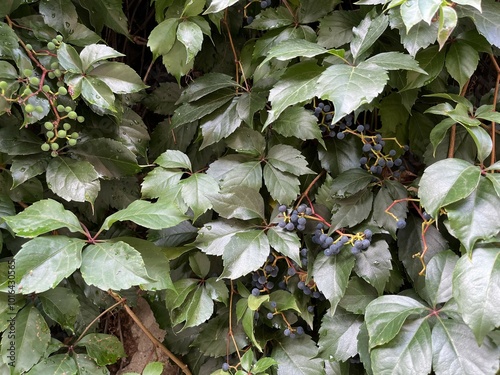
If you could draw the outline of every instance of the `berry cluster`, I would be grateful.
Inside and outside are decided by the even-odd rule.
[[[332,123],[333,115],[332,105],[320,101],[315,105],[314,110],[314,115],[318,118],[318,122],[320,126],[323,136],[327,136],[333,138],[335,137],[340,140],[345,138],[346,134],[346,129],[350,128],[353,124],[353,119],[352,115],[345,116],[341,122],[334,124]]]
[[[254,18],[253,16],[249,15],[247,15],[247,8],[253,4],[254,3],[259,3],[261,11],[267,8],[272,6],[272,0],[251,0],[245,7],[245,15],[247,23],[247,24],[251,24],[253,22]],[[254,11],[257,13],[258,11],[259,10]],[[260,8],[255,8],[258,9]]]
[[[312,214],[312,209],[305,204],[300,204],[297,208],[292,210],[288,209],[286,205],[280,205],[277,210],[284,216],[278,220],[278,226],[287,230],[287,231],[291,231],[295,230],[302,231],[304,230],[307,222],[307,217]]]
[[[352,235],[350,234],[345,234],[338,236],[335,240],[326,232],[327,228],[322,224],[318,224],[316,229],[312,238],[313,242],[319,244],[324,250],[324,254],[327,256],[338,255],[344,245],[351,245],[350,250],[352,254],[358,254],[362,251],[366,251],[370,246],[373,234],[371,230],[367,229],[363,232],[357,233]]]
[[[401,158],[394,158],[397,154],[396,150],[392,149],[386,154],[382,153],[386,142],[379,133],[373,136],[362,134],[361,139],[363,143],[362,150],[366,155],[360,158],[360,162],[361,166],[367,169],[371,173],[375,175],[382,175],[384,170],[385,170],[392,174],[395,178],[399,177],[400,172],[404,170],[403,162]],[[366,125],[359,125],[357,130],[361,133],[366,130]],[[408,151],[408,146],[400,146],[404,151]],[[393,140],[397,143],[397,139],[390,139]],[[365,127],[365,129],[360,128]]]

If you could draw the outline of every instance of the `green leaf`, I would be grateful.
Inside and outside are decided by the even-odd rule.
[[[479,54],[476,49],[465,42],[459,40],[451,44],[446,55],[445,64],[446,68],[450,74],[459,84],[461,90],[477,68],[479,60]]]
[[[45,320],[36,307],[29,305],[22,309],[15,317],[15,338],[11,337],[5,333],[2,337],[0,351],[3,362],[7,364],[14,362],[13,373],[21,374],[27,371],[43,357],[50,341],[50,331]],[[15,350],[15,355],[11,357],[10,348],[13,343]]]
[[[259,160],[248,161],[248,159],[241,155],[228,155],[228,156],[220,158],[211,164],[210,165],[206,173],[217,180],[221,187],[243,186],[259,190],[262,184],[262,168]]]
[[[400,7],[401,16],[406,27],[407,33],[415,25],[422,21],[430,25],[432,20],[435,16],[441,4],[440,0],[406,0]]]
[[[383,240],[378,240],[371,243],[370,247],[367,250],[355,255],[356,259],[356,263],[354,269],[357,275],[361,277],[373,286],[374,285],[380,296],[383,292],[386,284],[389,279],[392,268],[391,260],[392,258],[387,242]]]
[[[408,193],[405,187],[398,181],[385,180],[374,200],[373,209],[373,217],[375,221],[380,227],[389,231],[394,237],[397,230],[397,221],[391,216],[385,212],[394,201],[404,199],[408,197]],[[407,215],[408,207],[408,201],[401,201],[394,205],[389,212],[393,213],[397,218],[405,219]]]
[[[439,12],[439,17],[438,42],[441,50],[443,48],[446,42],[455,28],[457,24],[458,18],[456,11],[450,6],[441,6]]]
[[[318,341],[319,351],[319,355],[323,358],[329,358],[330,360],[345,361],[357,354],[357,338],[362,322],[361,316],[346,312],[341,309],[337,309],[334,315],[325,314],[322,319],[319,331],[320,336]]]
[[[232,148],[240,154],[244,154],[258,157],[262,156],[263,153],[266,147],[266,141],[262,134],[259,132],[246,127],[240,127],[226,139],[226,143],[228,147]],[[240,103],[241,97],[238,103]]]
[[[181,195],[186,204],[191,208],[194,214],[193,220],[195,220],[201,215],[209,209],[212,208],[212,195],[218,193],[219,187],[216,181],[210,175],[199,173],[195,173],[186,179],[180,181],[181,187]]]
[[[213,112],[225,104],[233,99],[235,94],[233,90],[228,89],[224,89],[219,92],[212,93],[193,103],[185,103],[175,110],[171,125],[172,129],[184,124],[187,124],[200,119],[205,116]]]
[[[176,40],[170,51],[162,57],[162,61],[168,72],[175,77],[178,83],[180,84],[180,78],[185,75],[193,68],[194,64],[193,60],[187,63],[186,64],[188,53],[185,46],[180,41]]]
[[[290,145],[278,144],[271,148],[266,156],[267,162],[277,169],[283,172],[287,172],[297,176],[308,174],[315,174],[312,170],[307,167],[307,161],[300,151]]]
[[[71,275],[74,271],[80,267],[82,260],[81,252],[85,245],[85,241],[64,236],[46,236],[39,237],[25,243],[15,257],[16,261],[16,279],[19,291],[24,294],[37,293],[42,292],[55,287],[65,278]]]
[[[270,251],[269,242],[263,230],[248,230],[247,231],[239,232],[233,235],[225,246],[223,254],[224,269],[219,278],[227,278],[236,279],[258,269],[266,260]]]
[[[82,346],[86,348],[88,356],[94,359],[99,366],[103,366],[115,363],[119,359],[126,356],[122,343],[120,342],[118,338],[112,335],[99,333],[90,333],[83,337],[77,344],[77,346]]]
[[[188,218],[175,206],[175,203],[163,200],[153,203],[142,200],[136,200],[130,204],[127,208],[121,210],[107,217],[100,230],[108,230],[115,221],[122,221],[129,220],[139,225],[152,229],[161,229],[175,226]]]
[[[278,375],[288,375],[292,374],[297,375],[315,375],[320,374],[324,371],[321,358],[316,358],[318,350],[315,344],[308,335],[302,335],[294,338],[295,339],[285,338],[278,342],[271,354],[272,358],[278,362]]]
[[[368,189],[365,190],[343,199],[334,199],[333,204],[331,222],[332,226],[330,227],[334,230],[345,227],[352,227],[362,222],[370,215],[373,199],[373,193]]]
[[[435,155],[437,148],[445,138],[448,131],[454,124],[456,124],[455,120],[450,118],[446,118],[434,126],[429,136],[433,147],[433,155]]]
[[[310,23],[315,22],[319,19],[327,14],[339,4],[340,4],[340,0],[327,0],[320,3],[314,0],[304,0],[300,2],[298,18],[300,23]]]
[[[65,43],[61,43],[57,51],[57,58],[59,63],[63,68],[69,72],[73,73],[77,73],[79,74],[83,73],[83,68],[82,61],[78,53],[72,46]]]
[[[492,0],[484,0],[479,3],[477,0],[472,1],[472,5],[470,1],[463,0],[462,4],[475,6],[475,9],[470,8],[460,7],[461,11],[459,15],[464,15],[472,18],[476,27],[480,34],[486,38],[490,44],[494,45],[500,49],[500,29],[499,25],[500,17],[499,18],[500,10],[500,4]]]
[[[293,16],[286,7],[282,6],[275,7],[270,7],[261,11],[255,18],[246,28],[257,30],[269,30],[278,28],[290,25],[292,25],[294,21]]]
[[[224,88],[235,88],[240,86],[229,75],[212,72],[205,74],[188,85],[182,92],[176,104],[180,104],[195,101],[207,95]]]
[[[128,37],[129,35],[127,23],[127,18],[124,13],[121,1],[117,0],[87,0],[80,5],[89,10],[89,16],[92,24],[98,32],[102,31],[103,26],[105,25],[115,31]]]
[[[143,375],[161,375],[163,371],[164,365],[163,367],[163,363],[159,362],[151,362],[147,364],[143,371]]]
[[[229,7],[237,2],[239,0],[213,0],[203,14],[210,14],[219,12]]]
[[[313,43],[303,39],[294,39],[290,40],[285,40],[275,45],[268,50],[267,56],[260,65],[261,66],[275,57],[277,60],[284,61],[289,60],[298,57],[314,57],[318,55],[323,54],[327,52],[324,48],[315,43]]]
[[[318,97],[332,101],[334,106],[335,113],[331,123],[336,123],[344,116],[357,109],[363,104],[368,104],[381,93],[388,79],[387,72],[377,65],[362,62],[358,66],[338,65],[333,65],[329,67],[322,73],[317,82],[315,93]]]
[[[187,53],[187,57],[186,64],[193,60],[196,55],[201,49],[203,41],[203,34],[201,29],[196,23],[186,20],[179,23],[176,34],[178,39],[186,48]]]
[[[492,151],[493,145],[491,137],[487,131],[481,127],[477,126],[472,127],[468,126],[464,126],[469,134],[470,134],[476,145],[477,149],[477,159],[482,162],[490,155]]]
[[[361,278],[354,276],[349,281],[347,288],[343,297],[339,302],[339,306],[346,310],[355,314],[364,314],[367,305],[379,296],[377,290]]]
[[[237,104],[238,100],[235,98],[229,104],[218,109],[204,117],[200,124],[203,140],[200,150],[212,144],[216,143],[230,135],[241,125],[242,121],[238,115],[237,110]]]
[[[182,152],[177,150],[168,150],[163,153],[155,160],[155,164],[157,164],[164,168],[171,169],[178,168],[190,170],[192,169],[191,162],[188,156]]]
[[[294,261],[298,264],[301,264],[300,251],[300,247],[301,243],[299,238],[295,232],[290,232],[282,229],[276,226],[272,226],[267,232],[267,236],[269,240],[270,246],[275,250],[288,257]]]
[[[127,289],[134,285],[145,284],[155,281],[148,276],[143,259],[138,251],[123,241],[119,241],[114,243],[106,242],[89,245],[83,253],[81,269],[82,276],[87,284],[93,285],[102,290],[106,290],[111,289],[116,290]]]
[[[17,215],[4,218],[9,226],[18,236],[30,238],[55,230],[65,227],[72,232],[77,232],[84,233],[77,217],[72,212],[65,210],[63,205],[51,199],[47,199],[36,202]]]
[[[466,198],[477,189],[480,179],[481,172],[479,168],[463,160],[450,158],[450,159],[441,160],[426,168],[419,184],[419,196],[421,200],[421,204],[432,217],[436,217],[440,208],[447,206],[452,203],[460,201]]]
[[[142,81],[138,74],[130,67],[124,63],[112,62],[106,62],[99,65],[87,73],[88,76],[92,76],[97,78],[108,86],[112,92],[119,94],[127,94],[137,92],[147,87]]]
[[[0,129],[0,152],[10,155],[26,155],[39,154],[42,141],[32,132],[25,129],[19,129],[14,126],[6,126],[1,128]]]
[[[31,178],[41,174],[46,171],[49,161],[53,159],[49,156],[45,157],[40,157],[40,153],[36,155],[18,156],[12,159],[12,163],[10,169],[13,181],[12,188],[14,188],[22,184]]]
[[[263,173],[265,185],[273,199],[283,204],[287,204],[296,199],[297,195],[300,193],[299,186],[299,181],[297,177],[289,173],[280,171],[272,165],[266,163]]]
[[[429,322],[424,318],[406,322],[392,341],[382,346],[372,349],[371,354],[371,363],[374,374],[393,373],[402,373],[410,375],[428,375],[431,371],[432,360],[431,333]]]
[[[252,369],[253,373],[259,373],[264,372],[272,366],[274,366],[278,364],[273,358],[267,357],[262,357],[253,365]]]
[[[215,210],[223,217],[229,219],[234,218],[244,220],[249,220],[257,218],[265,219],[264,212],[264,202],[262,196],[258,191],[248,187],[243,186],[235,187],[226,188],[218,192],[218,188],[207,192]]]
[[[106,109],[112,112],[117,112],[115,105],[115,97],[113,93],[109,87],[105,83],[99,79],[89,76],[85,76],[82,80],[82,84],[81,93],[83,97],[89,104],[94,105],[98,107]]]
[[[240,299],[236,305],[236,313],[238,321],[241,321],[241,325],[243,328],[244,332],[251,341],[254,346],[260,351],[262,351],[262,348],[258,341],[256,340],[254,332],[254,317],[255,313],[252,309],[248,307],[247,299]]]
[[[370,338],[369,341],[370,348],[374,348],[378,346],[386,344],[393,340],[400,331],[406,319],[412,315],[420,315],[429,309],[413,298],[397,295],[384,295],[371,302],[366,308],[365,319],[366,324]]]
[[[424,86],[434,81],[442,71],[445,63],[445,55],[444,51],[438,51],[438,46],[436,45],[425,49],[415,55],[420,67],[428,73],[426,74],[411,71],[407,72],[406,85],[404,90],[407,90]]]
[[[427,74],[423,69],[419,67],[419,63],[412,56],[398,52],[383,52],[385,53],[380,53],[369,58],[364,62],[375,64],[386,70],[409,70],[417,72],[423,74]]]
[[[372,175],[366,171],[359,168],[354,168],[346,171],[342,173],[333,180],[331,186],[331,197],[336,198],[345,198],[357,193],[366,188],[372,181]]]
[[[75,324],[80,308],[80,304],[76,296],[69,288],[57,287],[54,289],[45,291],[38,296],[41,302],[43,310],[50,318],[56,322],[63,328],[72,332],[74,331]],[[78,253],[79,260],[81,261],[81,254]]]
[[[83,71],[88,73],[88,69],[94,66],[98,62],[108,59],[120,57],[125,56],[125,55],[119,52],[108,46],[99,44],[92,44],[87,46],[80,52],[80,56],[82,63]]]
[[[329,300],[331,305],[330,309],[332,314],[334,313],[339,302],[343,296],[347,287],[350,275],[355,263],[355,258],[347,251],[341,251],[340,254],[328,257],[320,253],[314,262],[312,269],[312,275],[319,289],[325,296]]]
[[[186,309],[186,322],[183,328],[197,326],[209,319],[213,313],[213,302],[207,291],[205,287],[198,287],[189,299],[189,304]]]
[[[19,46],[18,42],[18,38],[16,34],[11,27],[6,24],[8,23],[0,22],[0,35],[2,35],[2,39],[4,43],[0,44],[0,56],[4,57],[8,56],[9,57],[14,55],[13,51]]]
[[[294,107],[296,106],[285,109],[280,115],[272,124],[272,129],[278,133],[286,137],[295,137],[303,140],[312,139],[316,139],[320,144],[324,145],[321,132],[317,122],[317,118],[309,111],[302,107]]]
[[[270,91],[269,98],[272,108],[264,126],[267,126],[278,118],[283,111],[289,106],[309,100],[315,96],[315,90],[318,77],[324,69],[317,65],[315,61],[305,61],[291,66],[286,71],[279,81],[274,86]]]
[[[349,137],[349,136],[342,140],[335,139],[335,140],[330,139],[325,142],[326,146],[326,150],[318,149],[318,155],[322,168],[328,170],[332,176],[337,176],[346,171],[360,166],[359,161],[362,155],[361,149],[362,145],[357,137]]]
[[[472,250],[475,243],[480,239],[489,239],[497,235],[500,231],[500,223],[496,218],[500,217],[500,198],[490,180],[486,179],[480,179],[477,187],[469,196],[462,200],[447,206],[450,233],[461,241],[461,242],[469,254]]]
[[[434,308],[439,304],[447,302],[452,296],[452,274],[459,257],[449,250],[438,253],[428,262],[425,275],[425,293],[427,297],[427,300]]]
[[[159,56],[165,55],[169,53],[173,46],[176,40],[176,33],[177,27],[179,23],[179,19],[171,18],[165,20],[160,23],[153,29],[149,35],[147,45],[151,50],[155,59]]]
[[[320,22],[318,36],[318,44],[326,48],[337,48],[351,42],[353,38],[353,34],[352,29],[360,24],[364,16],[359,10],[351,11],[341,10],[337,10],[319,20]]]
[[[483,374],[494,374],[498,372],[499,366],[498,357],[500,353],[498,347],[493,345],[489,338],[484,341],[481,346],[478,346],[470,329],[464,324],[458,321],[439,319],[432,331],[432,345],[433,349],[432,358],[433,367],[436,373],[447,375],[459,374],[470,375],[482,373]]]
[[[381,14],[373,18],[368,13],[358,26],[352,29],[353,37],[350,46],[352,55],[355,60],[369,50],[384,32],[388,25],[388,16]]]
[[[99,176],[93,166],[88,161],[80,161],[64,157],[52,158],[49,163],[46,172],[47,185],[54,193],[68,201],[89,202],[92,204],[95,200],[100,190]]]
[[[475,112],[475,116],[476,118],[488,120],[488,121],[500,123],[500,113],[495,111],[492,105],[483,105],[478,108],[477,108]]]
[[[500,253],[497,248],[482,247],[473,249],[472,258],[467,254],[460,258],[453,273],[453,295],[458,305],[463,318],[466,324],[472,329],[478,345],[482,344],[486,335],[496,327],[500,326],[500,318],[497,312],[500,306],[500,302],[497,297],[500,291],[499,283],[500,273]]]
[[[273,310],[272,309],[269,304],[269,301],[273,301],[277,303],[276,310],[280,312],[288,310],[293,310],[300,314],[301,312],[297,304],[297,300],[293,294],[287,291],[283,290],[278,290],[269,294],[269,298],[265,300],[265,305],[269,310]],[[249,299],[253,297],[254,296],[249,296]]]
[[[194,244],[206,254],[219,256],[223,255],[224,249],[234,235],[239,232],[245,231],[249,226],[235,220],[219,220],[205,224],[200,230],[197,238]]]
[[[126,147],[123,143],[107,138],[95,138],[78,144],[70,151],[91,163],[99,175],[110,178],[118,178],[129,175],[133,175],[141,170],[137,163],[137,158],[135,154]]]
[[[57,354],[44,359],[35,365],[27,374],[32,375],[42,375],[46,374],[63,375],[74,375],[78,374],[78,369],[76,364],[74,360],[67,354]]]
[[[54,1],[45,1],[40,3],[39,9],[40,13],[43,17],[45,23],[52,28],[65,36],[68,36],[70,30],[74,28],[78,21],[78,17],[76,9],[72,2],[69,0],[56,0]]]

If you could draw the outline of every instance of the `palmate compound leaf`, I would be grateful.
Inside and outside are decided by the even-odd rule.
[[[296,199],[297,196],[300,192],[299,186],[300,184],[299,179],[293,174],[281,171],[269,163],[264,166],[263,173],[265,185],[273,199],[283,204],[287,204]]]
[[[307,167],[307,161],[300,151],[290,145],[279,144],[272,147],[268,152],[266,159],[272,166],[281,171],[290,173],[294,175],[299,176],[306,174],[315,174],[312,170]]]
[[[74,332],[74,328],[77,317],[79,313],[80,305],[76,294],[74,294],[69,288],[59,287],[41,293],[38,297],[40,300],[43,310],[50,318],[56,322],[63,328],[72,332]]]
[[[369,335],[369,346],[372,348],[389,343],[397,335],[407,318],[412,315],[419,315],[427,311],[428,308],[416,300],[410,297],[395,295],[384,295],[374,300],[367,306],[365,314],[365,320]]]
[[[431,306],[436,307],[437,304],[444,303],[451,299],[452,295],[452,277],[456,263],[459,259],[457,255],[450,250],[445,250],[433,256],[427,265],[425,276],[425,297]]]
[[[275,250],[288,257],[299,264],[301,264],[300,251],[300,240],[296,232],[290,232],[282,229],[277,226],[272,226],[267,232],[267,236],[269,240],[270,246]]]
[[[497,235],[500,231],[500,223],[498,219],[500,216],[500,199],[490,179],[480,178],[477,188],[468,196],[464,199],[449,205],[446,208],[448,215],[448,221],[447,225],[449,230],[452,235],[458,238],[469,254],[472,250],[476,242],[481,239],[489,239]]]
[[[324,371],[321,358],[316,358],[318,351],[318,349],[309,335],[302,335],[294,338],[284,338],[279,341],[270,356],[278,362],[278,375],[288,375],[292,374],[297,375],[315,375],[320,374]]]
[[[62,228],[67,228],[72,232],[79,232],[85,234],[77,217],[72,212],[65,210],[62,204],[51,199],[47,199],[36,202],[15,216],[8,216],[3,218],[8,225],[18,236],[25,237],[34,237],[55,230]]]
[[[266,260],[270,251],[269,241],[263,230],[247,230],[234,234],[224,248],[222,256],[224,264],[224,269],[219,278],[227,278],[236,279],[258,269]]]
[[[461,200],[469,196],[478,186],[481,176],[481,172],[479,168],[461,159],[448,158],[437,162],[426,168],[419,184],[419,196],[421,200],[421,204],[432,217],[436,217],[440,208]]]
[[[164,200],[160,200],[154,203],[142,200],[136,200],[124,209],[117,212],[107,217],[100,230],[107,230],[117,221],[123,221],[128,220],[150,229],[160,229],[172,227],[189,218],[181,212],[174,202]]]
[[[485,336],[496,327],[500,326],[500,300],[498,297],[500,294],[500,252],[498,247],[479,247],[474,249],[471,257],[467,254],[463,255],[458,261],[453,274],[453,296],[458,305],[464,321],[472,330],[479,345],[483,343]]]
[[[284,61],[289,60],[298,57],[313,57],[327,52],[328,51],[316,43],[310,42],[306,40],[302,39],[291,39],[289,40],[285,40],[271,47],[268,52],[266,58],[262,61],[261,66],[275,57],[277,60]]]
[[[272,129],[276,132],[286,137],[295,137],[304,140],[311,139],[315,139],[324,146],[324,142],[322,138],[322,134],[317,122],[317,118],[309,111],[302,107],[293,106],[284,110],[276,121],[272,122]]]
[[[214,210],[218,212],[223,217],[229,219],[234,218],[244,220],[249,220],[259,218],[264,220],[264,202],[261,194],[257,190],[243,186],[226,188],[218,192],[218,189],[212,189],[212,192],[207,192],[213,205]]]
[[[127,289],[134,285],[147,284],[155,281],[147,273],[144,261],[138,251],[123,241],[119,241],[114,243],[108,242],[97,243],[88,246],[83,253],[81,269],[82,276],[87,284],[95,286],[102,290],[106,290],[111,289],[116,290]]]
[[[383,240],[379,240],[372,242],[367,252],[366,250],[354,256],[356,257],[356,263],[354,269],[357,275],[361,277],[373,286],[374,285],[380,296],[383,292],[386,284],[390,276],[390,273],[392,269],[392,265],[391,261],[392,257],[387,242]]]
[[[212,208],[212,201],[211,197],[219,192],[219,187],[214,178],[206,174],[200,173],[194,173],[186,179],[180,181],[181,187],[181,194],[182,198],[186,204],[193,212],[194,216],[193,220],[196,220],[201,215],[209,209]]]
[[[94,359],[99,366],[103,366],[115,363],[118,359],[126,356],[123,346],[119,339],[115,336],[109,334],[95,333],[90,333],[83,337],[77,344],[76,346],[85,347],[89,356]]]
[[[321,253],[315,260],[312,269],[312,275],[318,288],[325,296],[331,303],[330,311],[334,315],[337,305],[343,296],[346,290],[351,272],[355,263],[355,258],[349,251],[341,251],[340,254],[332,256],[326,256]]]
[[[401,327],[401,329],[391,341],[386,344],[372,349],[370,353],[372,369],[374,374],[394,374],[417,375],[426,375],[430,373],[432,362],[431,331],[429,323],[426,318],[421,318],[408,321]]]
[[[234,235],[239,232],[242,232],[249,229],[249,224],[235,220],[226,220],[223,219],[205,224],[199,231],[194,245],[208,255],[214,255],[219,256],[223,255],[224,249]]]
[[[57,354],[45,359],[36,364],[28,373],[30,375],[43,375],[47,374],[60,375],[74,375],[78,374],[78,369],[75,361],[71,358],[69,354]]]
[[[8,364],[14,362],[15,366],[11,369],[12,373],[20,374],[27,371],[42,358],[45,353],[51,339],[49,328],[44,318],[37,308],[33,305],[28,305],[19,312],[15,317],[15,339],[6,334],[3,335],[0,348],[0,352],[3,362]],[[10,347],[12,346],[11,341],[14,341],[14,351],[15,355],[12,355]]]
[[[388,26],[388,17],[384,14],[379,15],[374,18],[373,19],[369,13],[361,22],[358,26],[353,28],[352,31],[354,36],[350,45],[352,54],[355,59],[367,52],[370,48],[380,37]]]
[[[209,169],[205,172],[210,176],[214,177],[221,187],[222,188],[226,188],[243,186],[255,189],[256,191],[260,190],[262,183],[262,168],[260,160],[254,160],[242,155],[231,154],[227,156],[222,157],[210,164]]]
[[[438,319],[432,331],[432,362],[435,373],[441,375],[453,375],[457,374],[470,375],[482,374],[489,375],[497,374],[499,369],[499,361],[500,351],[498,346],[494,345],[490,338],[486,337],[481,346],[478,345],[473,334],[467,325],[459,321],[448,319]]]
[[[85,241],[78,239],[70,238],[63,236],[52,236],[48,237],[39,237],[25,243],[19,252],[15,255],[16,265],[16,280],[18,289],[20,293],[27,294],[35,292],[39,293],[54,287],[58,284],[66,277],[72,274],[81,265],[81,253],[82,249],[85,245]]]
[[[327,68],[320,76],[316,83],[315,96],[332,101],[334,105],[335,113],[331,123],[337,123],[341,118],[357,109],[363,104],[369,103],[382,92],[388,80],[388,75],[386,70],[377,65],[365,62],[361,62],[358,66],[338,65],[333,65]]]

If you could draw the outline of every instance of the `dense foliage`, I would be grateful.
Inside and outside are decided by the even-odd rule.
[[[133,305],[138,293],[147,299],[167,337],[163,343],[186,374],[467,374],[495,374],[499,370],[500,278],[500,148],[496,143],[500,74],[500,3],[490,0],[361,0],[355,3],[338,0],[154,0],[146,6],[144,1],[96,0],[3,0],[0,5],[0,252],[0,373],[5,374],[105,374],[125,353],[118,337],[103,332],[98,319],[124,303]],[[159,375],[163,366],[153,362],[142,373]],[[135,28],[144,23],[140,36]]]

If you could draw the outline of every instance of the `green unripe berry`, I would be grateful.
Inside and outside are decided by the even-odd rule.
[[[75,146],[77,144],[77,140],[75,139],[69,139],[68,141],[68,145],[73,146]]]
[[[79,123],[83,123],[85,120],[86,119],[82,116],[78,116],[77,119],[77,120]]]
[[[58,112],[62,112],[66,109],[65,108],[63,105],[59,104],[56,108]]]
[[[1,81],[0,84],[0,89],[3,90],[7,89],[8,87],[8,83],[4,81]]]
[[[38,105],[40,106],[35,106],[35,111],[38,113],[43,113],[44,110],[42,106]]]
[[[42,90],[46,93],[48,93],[50,90],[50,86],[46,85],[43,85]]]
[[[59,87],[58,90],[59,95],[66,95],[67,93],[67,89],[64,87]]]
[[[50,149],[50,145],[46,143],[45,143],[41,145],[41,150],[44,151],[49,151]]]
[[[26,49],[29,50],[33,50],[33,48],[31,44],[26,44]]]
[[[51,146],[51,149],[55,151],[59,149],[59,144],[54,142],[55,143],[51,143],[50,148]]]
[[[30,77],[29,81],[31,85],[33,85],[38,86],[40,82],[40,79],[37,77]]]
[[[56,47],[56,45],[52,42],[48,42],[47,44],[47,48],[50,50],[54,50]]]
[[[24,68],[23,73],[25,77],[29,77],[32,76],[33,72],[31,69],[25,69]]]
[[[72,139],[77,139],[79,136],[80,135],[76,132],[74,132],[70,135]]]
[[[25,106],[25,111],[28,113],[30,113],[34,111],[35,110],[35,106],[29,103]]]
[[[46,132],[46,136],[48,139],[52,139],[55,135],[53,131],[48,131]]]
[[[23,91],[23,96],[29,96],[31,93],[32,95],[32,93],[31,89],[27,88]]]
[[[72,110],[73,109],[69,106],[66,106],[65,108],[65,112],[71,112]]]
[[[57,77],[61,77],[62,73],[59,69],[55,69],[54,72],[55,76]]]
[[[55,69],[59,68],[59,63],[57,61],[53,61],[55,62],[52,62],[50,66],[51,66],[51,69]]]
[[[54,127],[53,123],[48,121],[44,123],[44,126],[46,130],[52,130]]]
[[[60,138],[65,138],[67,134],[67,132],[66,131],[61,129],[61,130],[58,131],[57,136]]]
[[[67,131],[71,129],[71,124],[67,123],[64,123],[63,126],[64,130],[65,130]]]
[[[68,113],[68,117],[73,120],[77,118],[78,117],[76,112],[75,111],[71,111]]]
[[[54,79],[55,78],[55,74],[52,72],[48,72],[48,74],[47,74],[50,79]]]
[[[53,157],[57,157],[58,156],[58,152],[56,151],[51,151],[51,156]]]
[[[62,42],[63,40],[63,36],[62,35],[58,35],[57,34],[56,39],[58,42]]]
[[[55,38],[53,38],[52,41],[54,44],[59,44],[59,41]]]

